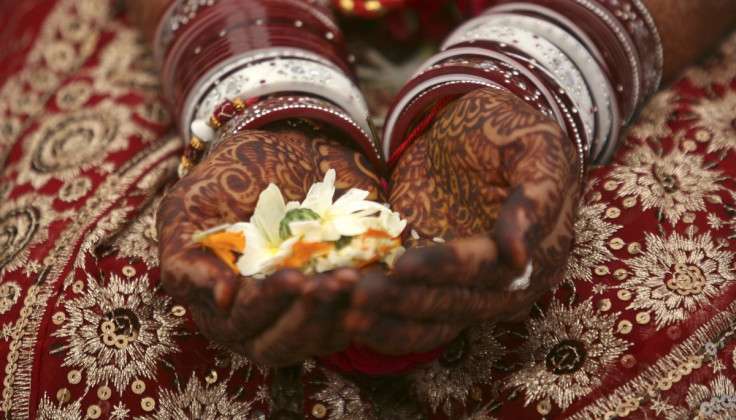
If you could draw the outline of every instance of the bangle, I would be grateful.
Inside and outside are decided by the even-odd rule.
[[[158,67],[162,67],[164,58],[173,41],[181,30],[192,22],[208,8],[214,6],[216,2],[224,0],[178,0],[170,3],[159,20],[154,36],[154,61]],[[328,0],[281,0],[275,2],[297,8],[301,11],[309,13],[325,27],[327,32],[331,32],[337,36],[341,36],[340,31],[331,12]],[[281,7],[282,10],[287,8]]]
[[[313,56],[307,52],[303,52],[297,56],[279,56],[255,62],[246,60],[247,64],[239,68],[235,66],[228,66],[215,72],[205,81],[200,84],[200,88],[185,100],[186,107],[181,114],[181,123],[183,134],[189,136],[186,122],[205,119],[212,113],[211,105],[226,97],[238,97],[242,99],[265,96],[281,92],[300,92],[326,98],[344,110],[367,132],[371,132],[367,121],[369,114],[368,107],[357,86],[339,70],[323,62],[309,60]],[[219,76],[226,73],[225,77]]]
[[[595,119],[595,133],[587,129],[589,153],[591,162],[599,161],[603,146],[610,141],[615,141],[619,130],[618,123],[619,119],[618,106],[612,85],[606,69],[601,66],[602,57],[592,41],[581,31],[571,33],[559,26],[546,20],[529,15],[507,13],[507,4],[489,9],[484,16],[471,20],[461,27],[445,42],[445,46],[467,39],[474,40],[476,35],[482,36],[484,26],[495,24],[530,31],[539,37],[532,40],[527,39],[527,43],[510,41],[509,45],[532,51],[536,50],[542,54],[554,54],[553,61],[559,56],[562,61],[570,61],[580,73],[589,91],[587,96],[592,99],[592,109],[585,103],[581,106],[580,100],[575,101],[582,115],[587,114]],[[551,42],[555,48],[554,50],[542,49],[542,45],[537,45],[537,38],[542,42]],[[580,89],[570,89],[571,82],[568,77],[567,86],[563,86],[567,92],[581,95]],[[536,59],[541,63],[549,60],[536,54]],[[566,21],[564,17],[550,11],[558,19]],[[557,65],[552,61],[552,69]],[[529,5],[535,9],[540,6]]]
[[[457,95],[485,86],[497,87],[510,91],[550,118],[556,120],[563,128],[567,127],[562,110],[558,106],[553,94],[535,74],[516,60],[498,52],[476,47],[457,47],[442,52],[427,60],[404,88],[398,94],[387,115],[384,142],[384,155],[393,157],[405,139],[416,116],[442,96]]]
[[[572,104],[570,111],[579,114],[582,120],[582,124],[579,128],[588,149],[593,142],[593,133],[595,126],[596,111],[587,82],[567,55],[545,38],[524,28],[519,22],[530,19],[506,14],[482,15],[483,24],[476,27],[458,37],[451,38],[446,45],[450,42],[457,44],[465,42],[472,43],[479,40],[495,42],[501,50],[511,46],[518,54],[506,51],[509,55],[513,55],[533,65],[537,65],[549,75],[555,86],[564,90],[565,95],[570,96]]]
[[[226,137],[245,130],[254,130],[276,121],[290,119],[307,119],[325,124],[344,134],[349,141],[357,144],[369,160],[376,168],[380,168],[383,163],[378,149],[370,134],[349,115],[333,103],[317,97],[294,94],[290,94],[265,99],[254,104],[232,118],[225,127],[213,141],[213,145],[207,149],[209,153]]]

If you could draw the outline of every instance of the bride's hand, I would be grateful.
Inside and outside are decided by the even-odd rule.
[[[389,275],[378,272],[365,276],[356,289],[353,300],[355,306],[347,318],[347,327],[356,333],[356,340],[387,354],[425,351],[448,342],[469,325],[480,322],[517,320],[527,315],[534,302],[562,277],[573,238],[573,217],[580,190],[580,164],[575,144],[567,138],[557,124],[509,93],[493,89],[480,89],[454,101],[406,151],[392,172],[389,200],[393,210],[400,212],[408,221],[406,241],[409,247],[418,246],[398,260],[394,271]],[[506,290],[513,281],[524,273],[530,263],[533,270],[528,288],[516,291]]]
[[[369,169],[370,165],[362,155],[332,139],[318,134],[313,136],[299,130],[283,128],[266,131],[246,131],[226,140],[167,193],[156,216],[160,240],[161,274],[164,288],[177,299],[188,304],[201,331],[212,340],[261,363],[274,366],[286,365],[299,362],[311,356],[343,350],[352,339],[343,327],[341,315],[349,305],[349,296],[360,275],[354,270],[348,269],[307,277],[292,269],[281,270],[262,280],[243,277],[237,274],[224,262],[192,240],[193,232],[222,224],[249,220],[261,192],[272,182],[279,187],[286,200],[303,200],[311,185],[322,181],[329,168],[337,171],[336,197],[353,187],[370,191],[372,199],[379,200],[378,179]]]

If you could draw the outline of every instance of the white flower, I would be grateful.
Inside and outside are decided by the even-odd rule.
[[[359,189],[351,189],[333,203],[336,174],[331,168],[326,174],[324,181],[313,185],[302,203],[294,202],[285,203],[278,187],[271,183],[261,194],[250,222],[235,223],[226,229],[230,232],[242,232],[246,239],[246,246],[235,264],[242,275],[262,278],[283,267],[298,267],[306,274],[328,271],[343,266],[361,266],[378,260],[391,267],[396,259],[404,250],[398,238],[407,222],[386,206],[366,199],[370,193]]]

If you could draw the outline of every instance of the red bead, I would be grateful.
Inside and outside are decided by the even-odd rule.
[[[203,153],[203,152],[196,149],[192,146],[191,145],[187,145],[185,149],[184,156],[187,160],[196,164],[197,163],[201,160]]]
[[[230,120],[236,113],[235,108],[230,100],[226,100],[217,107],[213,112],[213,117],[221,124],[223,124]]]

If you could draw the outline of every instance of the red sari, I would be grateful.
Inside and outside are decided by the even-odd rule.
[[[685,73],[680,80],[657,95],[640,113],[612,165],[591,170],[575,227],[577,237],[565,282],[547,295],[527,321],[512,326],[481,325],[468,330],[435,361],[402,376],[376,378],[339,373],[312,359],[290,369],[269,370],[208,341],[198,331],[185,308],[160,291],[154,210],[179,161],[183,143],[171,131],[171,118],[161,98],[158,78],[147,50],[128,23],[107,2],[60,0],[10,3],[0,5],[2,52],[0,59],[0,337],[1,411],[7,418],[78,419],[275,418],[288,411],[316,418],[612,418],[683,418],[700,413],[735,418],[736,335],[736,275],[734,271],[736,144],[736,37],[724,42],[721,55]]]

